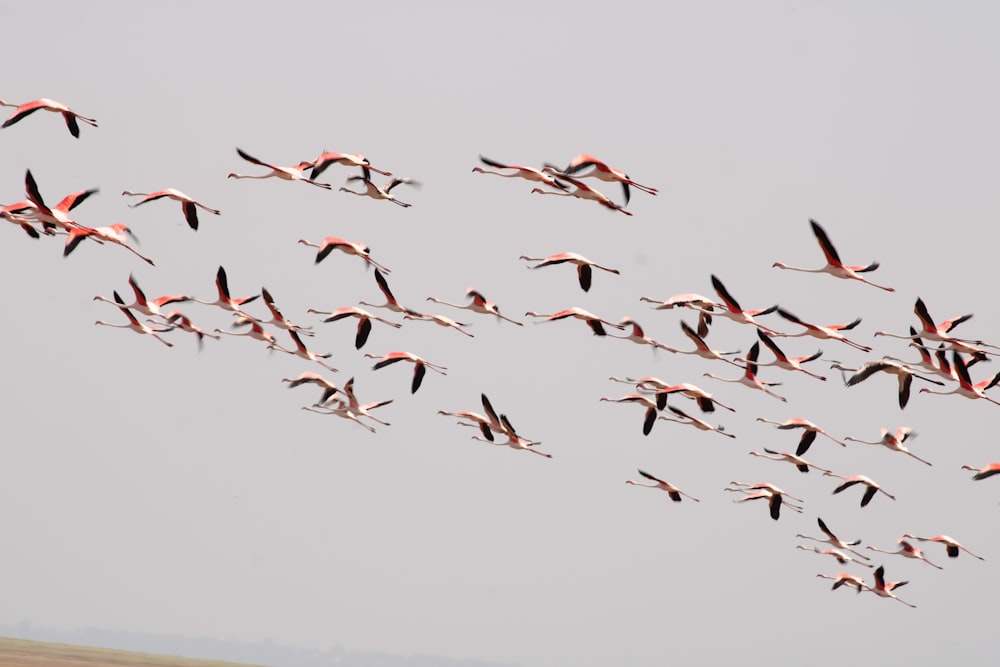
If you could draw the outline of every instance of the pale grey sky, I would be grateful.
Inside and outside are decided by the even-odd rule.
[[[848,654],[872,662],[984,662],[1000,556],[996,479],[973,483],[959,467],[999,459],[991,433],[1000,407],[957,397],[918,395],[900,412],[891,377],[875,377],[854,388],[762,368],[788,403],[701,376],[706,371],[734,378],[732,366],[595,338],[577,321],[519,327],[425,302],[429,295],[456,302],[473,285],[513,317],[578,305],[612,320],[633,315],[656,340],[688,350],[677,323],[691,314],[653,311],[639,297],[711,291],[714,272],[747,309],[779,304],[806,320],[826,324],[865,318],[851,336],[882,354],[914,358],[904,342],[872,337],[875,330],[906,331],[918,295],[938,320],[975,311],[961,334],[1000,342],[1000,314],[990,286],[997,243],[997,8],[990,2],[792,2],[542,3],[23,3],[0,9],[9,64],[0,97],[16,103],[49,96],[100,122],[73,140],[58,116],[40,112],[0,132],[2,203],[23,198],[24,169],[30,168],[48,202],[89,186],[102,191],[73,212],[84,226],[128,223],[157,267],[148,267],[124,249],[85,242],[64,260],[61,238],[33,241],[12,225],[3,227],[5,426],[0,496],[5,531],[0,623],[216,637],[541,666],[712,664],[753,659],[832,666]],[[167,334],[176,347],[92,323],[122,316],[94,295],[129,294],[130,271],[150,296],[182,292],[211,300],[220,264],[236,297],[270,289],[286,317],[317,328],[309,347],[331,353],[338,385],[354,376],[361,401],[392,398],[376,435],[345,421],[300,411],[320,392],[286,388],[280,379],[320,367],[242,339],[208,340],[202,353],[183,331]],[[817,534],[817,515],[842,537],[889,549],[901,534],[950,534],[987,559],[947,559],[938,545],[924,545],[943,571],[892,555],[878,560],[914,609],[866,593],[832,592],[816,573],[869,572],[797,550],[795,533]],[[661,194],[633,193],[630,218],[582,201],[529,194],[533,183],[472,173],[480,154],[513,164],[563,163],[581,151],[600,157]],[[880,427],[910,426],[921,433],[910,448],[934,467],[877,448],[816,442],[806,458],[843,474],[868,474],[895,495],[859,509],[857,489],[831,496],[837,481],[746,455],[753,448],[793,450],[798,439],[754,419],[810,418],[837,435],[874,439]],[[326,323],[305,312],[382,299],[362,261],[336,253],[319,265],[298,238],[364,241],[402,303],[472,323],[473,339],[420,321],[375,329],[363,350],[353,349],[354,323]],[[364,153],[378,166],[424,182],[399,194],[409,209],[337,192],[350,171],[335,165],[323,175],[332,193],[300,183],[225,179],[228,172],[259,173],[234,148],[285,166],[329,150]],[[738,437],[732,440],[661,421],[643,438],[640,408],[599,402],[631,391],[610,377],[644,375],[698,384],[737,409],[709,417]],[[481,391],[553,460],[483,444],[436,410],[478,410]],[[823,223],[846,263],[882,262],[872,278],[896,291],[770,268],[775,261],[814,267],[823,261],[807,219]],[[728,481],[773,482],[805,500],[805,512],[773,522],[757,504],[733,505]],[[130,209],[119,193],[175,187],[223,212],[190,231],[173,201]],[[528,272],[518,256],[577,251],[622,273],[600,274],[586,295],[565,266]],[[409,394],[410,367],[373,370],[364,352],[412,351],[449,368]],[[786,351],[859,364],[868,357],[841,344],[791,338],[779,342]],[[639,466],[702,500],[672,504],[661,494],[624,485]],[[708,337],[715,348],[748,350],[754,331],[721,319]],[[204,328],[229,326],[227,313],[194,303],[180,307]],[[799,329],[771,314],[761,321],[784,332]],[[619,188],[596,183],[618,202]]]

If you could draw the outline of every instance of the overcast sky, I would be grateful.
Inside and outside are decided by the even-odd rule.
[[[0,9],[8,62],[0,96],[13,104],[49,96],[98,121],[74,140],[58,116],[41,111],[0,132],[0,202],[21,200],[28,167],[48,203],[87,187],[101,191],[72,212],[82,225],[129,224],[155,268],[119,247],[85,242],[63,259],[63,237],[34,240],[8,224],[2,230],[4,428],[0,499],[4,530],[0,623],[202,636],[537,666],[712,664],[765,658],[780,663],[841,664],[843,657],[921,665],[986,661],[1000,557],[997,479],[975,482],[959,466],[1000,460],[994,437],[1000,406],[953,396],[915,394],[902,412],[889,375],[847,389],[824,361],[809,364],[826,382],[768,367],[759,372],[788,402],[702,375],[738,376],[734,366],[594,336],[577,320],[517,326],[425,301],[429,295],[459,303],[472,285],[512,317],[579,306],[614,321],[632,315],[657,341],[690,350],[678,324],[693,313],[655,310],[638,299],[693,291],[714,297],[710,276],[716,274],[745,308],[782,307],[819,325],[864,319],[849,337],[875,349],[869,356],[840,343],[790,337],[779,342],[789,354],[823,353],[851,367],[884,354],[916,359],[904,341],[872,336],[875,331],[906,332],[918,296],[938,320],[975,312],[957,333],[1000,343],[1000,310],[992,288],[998,236],[997,9],[991,2],[788,2],[550,3],[21,3]],[[247,339],[206,340],[204,351],[182,330],[164,334],[175,346],[93,323],[125,319],[95,295],[131,297],[130,272],[150,297],[184,292],[211,301],[220,264],[236,297],[269,290],[288,319],[316,328],[308,347],[331,355],[337,374]],[[949,559],[938,544],[921,545],[942,571],[895,555],[877,559],[914,609],[868,594],[834,591],[816,573],[871,572],[796,549],[798,532],[818,536],[817,515],[842,537],[891,550],[902,533],[953,536],[987,560]],[[661,191],[654,197],[634,190],[627,217],[586,201],[530,194],[534,183],[471,172],[480,155],[518,165],[562,164],[585,151]],[[921,436],[907,445],[933,467],[881,448],[817,441],[805,458],[844,475],[867,474],[891,492],[860,509],[858,488],[833,496],[838,481],[747,455],[754,448],[794,451],[798,437],[754,420],[807,417],[837,435],[877,440],[880,427],[912,426]],[[403,327],[376,325],[364,349],[354,350],[354,322],[325,323],[305,311],[382,301],[371,271],[357,258],[335,253],[320,264],[300,240],[329,236],[367,243],[401,303],[466,322],[475,337],[380,311]],[[287,166],[329,150],[365,154],[375,166],[424,183],[393,190],[411,209],[338,192],[351,170],[334,165],[320,177],[333,191],[293,182],[226,179],[228,172],[263,173],[237,156],[237,147],[265,161]],[[641,407],[599,401],[634,391],[611,375],[696,383],[736,410],[706,416],[736,439],[662,421],[644,438]],[[390,400],[375,434],[342,419],[303,412],[320,390],[280,382],[307,369],[342,385],[353,376],[360,401]],[[482,443],[437,411],[480,410],[481,392],[552,460]],[[819,268],[824,260],[807,221],[820,221],[847,264],[882,263],[871,279],[896,288],[892,294],[858,283],[770,268],[775,261]],[[759,502],[736,505],[728,481],[773,482],[806,502],[774,523]],[[190,230],[176,202],[158,201],[131,210],[120,193],[171,187],[223,211]],[[519,255],[543,256],[573,250],[622,273],[596,272],[590,293],[581,291],[569,266],[529,271]],[[410,394],[411,366],[398,364],[374,372],[365,354],[407,349],[449,369]],[[750,349],[754,329],[719,318],[707,339],[717,349]],[[640,466],[701,500],[672,503],[660,492],[626,486]],[[178,305],[202,328],[229,328],[229,314],[208,305]],[[790,334],[801,328],[769,314],[760,321]],[[997,372],[996,362],[972,368],[977,381]],[[590,180],[619,203],[619,187]],[[691,401],[670,400],[699,417]]]

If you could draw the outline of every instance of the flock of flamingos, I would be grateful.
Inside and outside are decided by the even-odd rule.
[[[580,319],[593,335],[618,338],[677,354],[695,355],[733,369],[734,377],[704,376],[760,391],[783,403],[788,400],[771,388],[780,383],[759,379],[758,370],[769,366],[826,381],[827,377],[804,366],[820,359],[820,353],[791,357],[777,344],[780,339],[802,337],[838,342],[868,354],[871,348],[847,336],[860,321],[823,325],[807,322],[780,306],[746,311],[715,275],[711,279],[716,295],[678,294],[664,300],[640,297],[658,310],[675,309],[693,316],[696,324],[679,323],[690,349],[675,348],[650,338],[631,316],[614,322],[577,307],[546,314],[529,311],[523,315],[543,322]],[[296,325],[284,316],[269,291],[233,298],[223,266],[216,274],[217,299],[204,302],[186,294],[148,298],[132,275],[128,280],[135,298],[128,304],[118,292],[94,298],[114,304],[121,316],[118,322],[97,321],[99,325],[130,329],[172,347],[165,334],[177,330],[196,336],[199,347],[205,338],[242,335],[335,373],[330,354],[310,349],[305,341],[313,336],[312,327]],[[835,361],[830,369],[839,372],[848,388],[882,373],[895,377],[900,410],[907,406],[915,380],[924,394],[953,394],[1000,405],[987,391],[1000,382],[1000,373],[975,382],[970,372],[1000,348],[979,340],[958,337],[954,331],[972,315],[937,321],[919,297],[913,306],[917,321],[907,332],[876,331],[875,335],[904,339],[917,357],[908,361],[886,356],[851,368]],[[539,169],[482,158],[474,172],[537,182],[531,193],[586,199],[626,216],[632,190],[656,196],[658,189],[637,183],[624,172],[583,153],[562,166],[547,164]],[[136,250],[131,230],[122,223],[90,228],[73,219],[73,211],[98,189],[84,189],[48,204],[30,170],[25,175],[26,199],[0,208],[0,215],[33,238],[65,235],[64,256],[86,243],[120,246],[152,266],[155,262]],[[363,243],[328,236],[317,243],[302,238],[298,243],[316,249],[315,263],[323,262],[335,251],[351,255],[370,266],[385,301],[347,306],[331,311],[308,310],[324,317],[323,322],[356,319],[355,349],[364,347],[375,324],[399,329],[403,323],[377,316],[362,306],[387,310],[404,320],[432,323],[472,338],[466,324],[445,315],[424,312],[403,305],[395,299],[387,279],[390,269],[377,262]],[[408,207],[412,204],[397,199],[398,185],[419,186],[417,182],[374,167],[363,155],[327,152],[291,166],[275,166],[237,148],[238,157],[260,170],[251,174],[229,173],[231,179],[277,178],[331,190],[332,185],[318,180],[334,164],[359,170],[346,179],[362,189],[343,187],[339,190]],[[610,378],[633,387],[633,392],[600,401],[637,405],[642,409],[641,431],[647,436],[659,420],[672,421],[731,438],[732,434],[696,415],[699,410],[706,419],[718,408],[735,411],[708,392],[692,383],[669,383],[654,377]],[[877,440],[839,439],[803,417],[777,422],[762,417],[757,420],[802,434],[793,453],[766,448],[749,454],[792,465],[805,474],[811,469],[840,480],[835,495],[858,486],[864,508],[880,494],[896,499],[866,475],[843,476],[803,459],[819,434],[845,448],[848,441],[884,447],[931,466],[906,446],[916,433],[907,427],[881,432]],[[820,517],[816,520],[822,536],[796,535],[828,547],[797,546],[837,560],[838,564],[872,569],[872,580],[848,571],[816,575],[833,580],[833,589],[848,587],[913,606],[895,593],[908,581],[886,581],[884,566],[874,567],[870,556],[856,549],[862,541],[841,539]],[[306,370],[296,377],[283,379],[291,388],[309,384],[321,388],[320,401],[303,409],[344,418],[375,432],[370,422],[388,425],[370,412],[393,401],[360,402],[354,394],[354,377],[340,387],[322,373]],[[535,441],[517,432],[507,414],[497,412],[486,395],[481,395],[482,411],[438,411],[478,430],[475,439],[552,459]],[[895,290],[868,279],[880,265],[845,265],[825,229],[813,220],[809,224],[825,261],[814,268],[775,263],[773,268],[825,274],[891,292]],[[762,499],[772,519],[779,520],[782,509],[802,513],[802,501],[771,483],[733,483],[726,490],[737,494],[739,503]],[[921,538],[906,532],[894,550],[867,546],[867,550],[919,560],[941,570],[916,543],[940,543],[950,559],[963,552],[983,560],[947,534]],[[714,320],[719,318],[754,327],[757,339],[745,355],[713,349],[707,340]],[[0,105],[16,108],[1,126],[6,129],[39,110],[60,113],[73,137],[80,137],[79,121],[96,127],[98,123],[53,100],[41,99],[19,105],[0,100]],[[545,257],[520,257],[533,269],[567,264],[574,267],[579,288],[589,291],[596,270],[618,275],[619,271],[568,251]],[[148,193],[124,191],[123,196],[135,198],[132,208],[165,198],[179,202],[189,227],[199,229],[198,209],[218,216],[220,212],[171,188]],[[379,355],[367,353],[377,370],[401,361],[412,365],[411,393],[418,391],[428,370],[445,375],[447,369],[406,350]],[[476,289],[467,289],[468,303],[449,303],[431,296],[429,301],[522,326]],[[179,304],[203,303],[232,313],[232,329],[203,329]],[[697,500],[670,482],[640,469],[642,479],[625,483],[660,490],[672,501]],[[1000,474],[1000,461],[980,466],[965,465],[976,481]],[[621,202],[587,184],[596,180],[620,188]],[[756,320],[773,313],[791,332],[781,332]],[[253,315],[246,306],[260,298],[267,314]],[[373,172],[389,179],[381,186],[372,181]],[[771,354],[767,361],[760,358],[763,347]]]

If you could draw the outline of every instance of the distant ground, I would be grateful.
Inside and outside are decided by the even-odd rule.
[[[0,638],[0,667],[93,667],[97,665],[113,665],[133,667],[239,667],[246,664],[211,660],[193,659],[110,649],[87,647],[9,638]]]

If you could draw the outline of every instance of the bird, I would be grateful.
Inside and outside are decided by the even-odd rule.
[[[718,278],[712,273],[711,281],[717,293],[722,300],[722,305],[718,309],[714,306],[708,310],[708,314],[717,314],[725,317],[739,324],[749,324],[773,334],[774,330],[761,324],[754,319],[756,316],[774,313],[778,308],[778,304],[765,309],[753,310],[744,310]],[[694,310],[703,311],[703,307],[690,300],[685,306]]]
[[[860,576],[848,573],[841,572],[834,576],[827,575],[821,573],[816,575],[817,577],[834,580],[831,591],[843,586],[851,586],[855,587],[858,593],[869,588]]]
[[[375,172],[385,176],[393,176],[390,172],[384,171],[373,167],[370,162],[365,156],[358,154],[348,154],[324,151],[314,160],[310,162],[312,169],[310,173],[310,178],[314,180],[318,178],[328,167],[334,164],[339,164],[350,167],[360,167],[362,170],[362,174],[365,179],[370,179],[370,172]]]
[[[559,171],[566,174],[573,174],[592,166],[591,171],[577,175],[578,178],[592,177],[610,183],[621,183],[623,190],[624,205],[628,205],[630,198],[630,186],[648,194],[657,195],[658,189],[640,184],[632,180],[624,171],[610,167],[604,162],[588,154],[579,154],[570,161],[566,168]]]
[[[767,394],[786,403],[786,398],[771,391],[768,387],[780,385],[780,383],[762,381],[756,377],[757,367],[756,361],[759,353],[759,342],[754,342],[745,360],[746,365],[743,375],[737,378],[724,378],[709,372],[704,373],[704,376],[726,382],[731,382],[741,384],[750,388],[762,391]]]
[[[631,332],[626,335],[620,336],[609,334],[609,337],[627,340],[642,345],[648,345],[652,347],[654,351],[657,349],[664,349],[673,352],[677,352],[674,349],[660,343],[645,335],[642,326],[631,317],[625,316],[619,322],[620,326],[631,326]]]
[[[846,368],[840,362],[836,362],[830,367],[853,373],[850,377],[845,379],[845,386],[849,387],[857,385],[878,372],[885,372],[896,376],[898,383],[898,402],[900,409],[905,408],[909,400],[912,382],[914,377],[944,387],[944,383],[917,373],[906,365],[887,358],[879,360],[866,362],[856,369]]]
[[[362,192],[358,192],[346,187],[342,187],[338,190],[361,196],[366,196],[378,200],[388,200],[402,207],[409,207],[413,204],[403,202],[397,199],[390,191],[400,184],[408,184],[416,187],[420,187],[420,182],[407,178],[390,177],[388,181],[381,187],[376,186],[372,181],[363,175],[352,175],[347,178],[347,183],[356,180],[361,180],[366,190]]]
[[[52,231],[53,226],[68,231],[80,225],[70,218],[69,212],[84,202],[91,196],[99,192],[99,188],[92,188],[78,191],[66,196],[57,204],[53,207],[47,206],[41,194],[36,181],[30,169],[27,169],[25,175],[25,191],[28,199],[8,206],[4,210],[13,211],[22,210],[25,217],[36,220],[42,224],[47,233]]]
[[[898,335],[883,331],[876,331],[874,336],[882,336],[905,339],[915,341],[921,337],[929,341],[954,344],[983,344],[983,341],[956,338],[951,335],[951,331],[960,324],[974,317],[971,313],[951,318],[938,323],[932,318],[922,298],[918,297],[915,302],[913,311],[920,321],[921,327],[921,332],[916,332],[911,326],[909,335]]]
[[[890,494],[883,489],[875,482],[868,477],[863,475],[842,476],[832,472],[824,472],[822,476],[831,476],[843,480],[843,483],[836,487],[832,493],[837,494],[852,486],[859,484],[864,485],[866,488],[859,505],[865,508],[879,491],[893,500],[896,499],[894,495]]]
[[[367,341],[372,328],[372,319],[398,329],[402,325],[376,316],[357,306],[349,306],[336,309],[328,312],[311,308],[306,312],[329,315],[323,322],[334,322],[349,317],[356,317],[358,321],[355,339],[355,349],[360,349]]]
[[[870,560],[869,557],[851,548],[861,544],[861,540],[859,539],[850,542],[846,542],[837,537],[827,526],[821,518],[817,517],[817,522],[820,529],[826,536],[825,538],[818,538],[801,534],[796,535],[797,538],[805,539],[832,544],[835,548],[851,552],[864,560]]]
[[[241,310],[242,306],[257,299],[261,295],[255,294],[250,296],[238,298],[232,298],[229,291],[227,274],[223,266],[220,265],[217,271],[215,283],[217,288],[218,298],[214,301],[206,301],[195,299],[196,302],[206,305],[213,305],[223,309],[252,319]]]
[[[528,266],[529,270],[566,263],[576,264],[579,285],[586,293],[590,290],[594,268],[602,270],[619,276],[621,270],[600,265],[574,252],[564,252],[555,254],[542,258],[531,257],[526,255],[521,255],[518,259],[537,263],[533,266]]]
[[[324,260],[333,250],[338,250],[346,254],[358,256],[366,262],[366,264],[381,270],[385,274],[391,273],[391,270],[372,260],[370,256],[370,250],[368,246],[359,242],[350,242],[338,237],[324,237],[323,241],[319,244],[313,243],[305,239],[299,239],[297,243],[318,249],[315,262],[317,264]]]
[[[471,426],[479,429],[483,436],[489,441],[493,442],[495,439],[493,433],[493,426],[490,418],[479,413],[471,411],[463,411],[451,412],[443,410],[438,410],[437,414],[454,417],[464,421],[459,421],[459,425]],[[498,432],[502,432],[502,426],[497,422],[495,426]]]
[[[930,561],[924,557],[922,550],[912,545],[903,538],[899,538],[898,542],[901,547],[897,550],[893,551],[881,549],[873,546],[867,546],[866,548],[873,551],[889,554],[897,554],[907,558],[920,560],[938,569],[943,569],[942,567]]]
[[[949,391],[940,391],[925,387],[920,389],[920,393],[929,393],[946,395],[951,394],[957,394],[970,399],[983,399],[995,404],[1000,405],[998,401],[986,395],[985,391],[1000,383],[1000,373],[987,380],[973,384],[966,365],[959,352],[953,351],[952,365],[957,375],[959,386]]]
[[[271,324],[281,329],[296,331],[299,335],[313,336],[312,326],[304,327],[294,324],[286,318],[277,307],[273,297],[266,287],[262,287],[261,294],[263,301],[271,314],[271,319],[262,323],[267,324]]]
[[[817,433],[821,434],[825,436],[843,447],[847,447],[845,443],[833,437],[823,429],[808,420],[801,418],[791,418],[782,422],[775,421],[762,417],[758,417],[756,421],[774,424],[778,429],[783,430],[796,429],[800,428],[804,430],[797,448],[795,452],[797,456],[802,456],[809,448],[815,440]]]
[[[320,407],[314,406],[304,406],[300,409],[323,414],[337,416],[355,422],[370,432],[375,433],[375,429],[369,425],[361,421],[360,416],[352,410],[346,401],[341,399]]]
[[[289,335],[295,344],[295,350],[285,348],[276,343],[272,343],[267,347],[270,349],[276,349],[300,357],[309,361],[314,361],[321,366],[332,372],[337,372],[337,369],[322,361],[331,357],[332,353],[318,353],[308,350],[295,330],[288,330]]]
[[[271,346],[278,346],[277,340],[271,332],[264,329],[261,323],[254,318],[247,316],[239,316],[234,322],[233,327],[242,326],[249,324],[251,328],[245,332],[231,332],[218,328],[214,329],[214,333],[232,336],[244,336],[267,343]]]
[[[399,304],[392,293],[382,272],[377,267],[374,271],[376,283],[380,290],[386,298],[386,303],[382,304],[376,304],[363,301],[359,301],[359,305],[386,309],[403,314],[420,315],[417,311],[405,307]]]
[[[974,471],[975,473],[972,478],[974,481],[978,481],[1000,474],[1000,462],[992,462],[980,468],[969,465],[965,465],[961,466],[961,469]]]
[[[295,388],[307,384],[314,384],[324,390],[318,403],[325,404],[332,396],[341,391],[336,385],[320,374],[312,371],[304,371],[294,378],[283,378],[282,382],[288,382],[288,388]]]
[[[912,608],[917,606],[906,602],[894,595],[893,591],[898,588],[908,583],[908,581],[888,582],[884,580],[884,567],[880,565],[874,572],[875,587],[868,587],[868,590],[881,597],[894,599]]]
[[[649,397],[642,394],[632,393],[619,398],[601,397],[599,401],[616,402],[622,403],[627,402],[636,403],[646,408],[642,429],[643,435],[648,436],[652,429],[657,419],[658,409],[655,401]]]
[[[708,335],[709,327],[712,323],[712,316],[717,308],[725,308],[724,304],[719,304],[702,295],[694,293],[682,293],[674,295],[663,301],[646,296],[639,297],[639,301],[657,304],[653,310],[663,310],[681,307],[691,307],[699,312],[699,318],[697,330],[698,335],[703,338]]]
[[[741,503],[753,500],[762,499],[768,500],[769,512],[772,519],[776,521],[780,519],[780,511],[783,505],[794,511],[801,513],[802,509],[800,506],[794,505],[784,500],[785,493],[776,487],[768,488],[764,487],[760,488],[755,488],[759,485],[753,485],[756,490],[736,489],[726,489],[745,493],[744,497],[733,502]]]
[[[269,168],[271,172],[261,175],[245,175],[234,172],[229,174],[227,178],[246,179],[256,179],[277,178],[290,181],[302,181],[327,190],[331,189],[331,185],[327,183],[321,183],[305,176],[305,170],[313,166],[313,162],[305,161],[301,162],[294,166],[285,167],[272,165],[256,158],[237,148],[238,155],[245,160],[253,164]]]
[[[546,173],[539,169],[517,165],[509,165],[495,161],[480,155],[479,157],[480,161],[487,165],[498,169],[511,170],[511,173],[504,173],[488,170],[481,167],[474,167],[471,172],[478,173],[490,174],[508,178],[520,178],[535,182],[539,182],[554,188],[565,191],[568,191],[568,186],[558,180],[551,175]]]
[[[738,367],[742,369],[743,367],[735,361],[725,358],[725,356],[739,354],[739,350],[724,352],[712,349],[705,341],[703,337],[690,327],[685,321],[681,320],[680,325],[682,332],[695,344],[695,349],[688,351],[677,349],[672,351],[683,354],[689,354],[699,356],[706,359],[723,361]]]
[[[729,438],[735,438],[736,436],[725,431],[723,426],[715,427],[700,419],[689,415],[677,407],[669,404],[666,408],[680,418],[673,418],[667,415],[661,415],[657,418],[660,419],[691,425],[703,431],[713,431]]]
[[[775,333],[771,336],[792,337],[811,336],[815,338],[837,340],[865,352],[870,352],[871,348],[852,341],[846,338],[840,331],[852,329],[862,322],[860,317],[847,324],[836,324],[824,326],[806,323],[791,313],[779,307],[777,311],[779,315],[790,321],[805,327],[805,331],[796,334],[780,333]]]
[[[542,171],[548,171],[554,175],[559,179],[567,182],[575,187],[574,191],[568,192],[563,190],[549,191],[542,188],[535,188],[530,192],[546,195],[570,196],[586,200],[594,201],[608,209],[620,212],[628,216],[633,216],[631,212],[616,204],[606,195],[575,179],[569,176],[546,167]]]
[[[649,488],[654,488],[666,491],[671,500],[675,502],[682,502],[682,496],[687,497],[696,502],[700,502],[700,500],[691,496],[668,482],[662,480],[638,468],[638,472],[641,476],[654,482],[654,484],[646,484],[630,479],[624,483]]]
[[[369,413],[370,410],[393,403],[393,399],[365,403],[363,404],[359,403],[354,394],[354,377],[352,377],[344,386],[340,391],[346,398],[349,411],[358,417],[366,417],[380,424],[387,426],[392,425],[388,422],[383,421]],[[327,407],[326,404],[332,398],[326,398],[312,407]],[[337,399],[342,402],[344,399]]]
[[[197,208],[201,208],[210,213],[220,216],[220,211],[209,207],[189,197],[183,193],[173,188],[168,188],[150,193],[142,193],[126,190],[122,192],[122,196],[140,196],[144,198],[129,206],[134,208],[148,202],[163,198],[167,198],[181,202],[183,212],[186,220],[191,229],[198,230],[199,222],[197,215]]]
[[[492,441],[473,435],[472,438],[492,444],[505,445],[517,450],[528,451],[547,458],[552,458],[552,455],[533,448],[536,445],[541,444],[541,441],[533,441],[519,436],[515,431],[509,420],[505,414],[500,414],[500,421],[503,427],[503,433],[507,435],[507,442],[501,443]]]
[[[413,311],[404,313],[403,318],[409,320],[429,321],[444,327],[452,328],[469,337],[474,337],[474,335],[463,328],[470,325],[466,323],[460,323],[449,317],[437,314],[419,313]]]
[[[367,353],[363,356],[379,360],[372,366],[373,370],[377,370],[394,363],[401,361],[407,361],[414,364],[414,369],[413,378],[411,384],[411,393],[416,393],[420,386],[428,368],[446,376],[446,367],[433,364],[419,356],[410,352],[402,351],[393,351],[381,356],[375,354]]]
[[[172,310],[165,315],[166,322],[178,329],[196,335],[199,349],[203,349],[204,344],[202,340],[206,337],[221,341],[221,337],[205,331],[195,324],[185,315],[180,311],[176,310]]]
[[[128,324],[117,324],[111,323],[101,320],[96,320],[95,325],[100,325],[130,329],[136,333],[150,335],[162,343],[169,347],[174,347],[172,343],[157,335],[171,330],[175,327],[169,327],[153,328],[145,324],[138,321],[137,319],[126,306],[119,294],[116,291],[113,293],[116,304],[128,320]]]
[[[436,303],[449,306],[455,308],[468,310],[476,313],[490,315],[502,320],[504,320],[519,326],[523,326],[523,323],[502,315],[496,303],[488,300],[475,288],[470,286],[466,291],[466,295],[471,299],[470,303],[464,305],[446,302],[436,297],[427,297],[427,300]]]
[[[932,465],[930,462],[915,455],[903,444],[906,440],[916,437],[917,433],[912,428],[900,426],[895,433],[891,433],[888,429],[882,427],[880,432],[881,438],[877,441],[866,441],[849,436],[845,437],[844,440],[866,444],[883,446],[893,451],[904,453],[917,460],[929,466]]]
[[[27,116],[41,109],[52,112],[62,114],[68,129],[74,138],[79,138],[80,130],[77,120],[82,121],[94,127],[98,126],[95,119],[82,116],[64,104],[47,98],[42,98],[19,105],[10,103],[0,100],[0,106],[11,107],[16,107],[14,112],[8,117],[0,127],[6,128],[18,122]]]
[[[122,223],[116,223],[109,226],[90,228],[77,224],[69,229],[66,243],[63,252],[64,257],[68,256],[84,239],[88,238],[102,244],[107,242],[122,246],[150,265],[155,266],[153,260],[141,254],[128,244],[126,240],[131,239],[137,243],[138,241],[131,229]]]
[[[835,549],[820,549],[816,547],[801,545],[797,545],[796,548],[802,550],[811,551],[823,555],[829,555],[835,558],[840,564],[844,565],[851,562],[857,563],[859,565],[870,568],[874,567],[872,564],[866,563],[839,550]]]
[[[799,371],[804,373],[821,381],[825,381],[826,377],[807,370],[801,367],[801,364],[818,359],[822,354],[822,350],[817,351],[811,355],[795,357],[788,357],[768,335],[762,329],[758,328],[757,331],[758,338],[769,348],[776,358],[774,361],[766,363],[757,362],[757,366],[774,366],[791,371]]]
[[[611,327],[618,330],[623,330],[624,326],[620,324],[616,324],[603,319],[584,309],[577,307],[573,307],[550,314],[543,314],[532,311],[526,311],[525,316],[541,318],[543,322],[547,322],[559,320],[571,317],[585,321],[596,336],[607,336],[604,325]]]
[[[135,295],[135,301],[127,306],[130,309],[135,310],[149,317],[167,319],[160,309],[165,305],[192,301],[194,297],[187,295],[167,295],[148,300],[132,274],[130,274],[128,281]],[[98,295],[93,299],[118,305],[114,300]]]
[[[682,383],[675,385],[671,385],[657,378],[649,376],[637,379],[629,378],[622,379],[612,376],[609,380],[636,385],[637,389],[644,391],[652,391],[656,394],[657,406],[661,410],[666,407],[666,402],[669,395],[679,393],[695,401],[703,412],[714,412],[716,405],[735,413],[734,408],[721,403],[710,393],[691,383]]]
[[[946,547],[946,553],[949,558],[957,558],[961,550],[977,559],[982,560],[986,559],[970,551],[956,540],[946,535],[940,535],[929,538],[918,537],[909,533],[905,533],[902,538],[912,539],[925,542],[927,541],[936,542],[942,544]]]
[[[812,269],[790,266],[780,262],[775,262],[771,268],[776,268],[815,273],[826,273],[837,278],[857,280],[889,292],[895,292],[894,288],[877,284],[866,279],[859,274],[871,272],[879,268],[879,263],[876,261],[866,266],[848,266],[843,264],[837,252],[823,228],[814,220],[810,219],[811,228],[818,241],[826,259],[826,265],[816,269]]]
[[[776,451],[763,447],[765,454],[754,451],[749,452],[750,455],[766,458],[771,460],[788,462],[796,466],[799,471],[803,473],[808,473],[810,468],[814,468],[818,470],[826,472],[827,470],[810,463],[798,456],[790,453]]]

